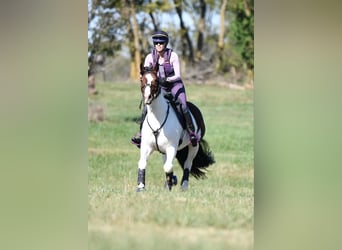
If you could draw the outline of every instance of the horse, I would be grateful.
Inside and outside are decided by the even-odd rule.
[[[164,172],[166,177],[165,188],[171,191],[173,185],[177,184],[176,176],[173,175],[173,162],[176,157],[183,170],[183,176],[180,184],[181,190],[186,191],[189,187],[189,173],[197,179],[202,179],[206,178],[206,168],[215,162],[214,158],[208,144],[203,138],[205,131],[205,126],[202,114],[198,108],[189,101],[188,104],[194,124],[196,130],[200,137],[200,139],[196,146],[192,146],[188,132],[177,114],[175,102],[172,99],[172,95],[159,85],[157,74],[157,69],[148,69],[141,66],[141,87],[142,99],[147,112],[142,125],[141,132],[140,158],[138,164],[138,181],[137,192],[145,191],[145,173],[149,156],[155,151],[159,151],[162,155]]]

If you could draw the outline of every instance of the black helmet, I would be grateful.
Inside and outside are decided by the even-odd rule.
[[[152,37],[153,43],[155,43],[159,42],[167,44],[165,46],[168,44],[169,40],[168,32],[167,34],[165,31],[159,30],[161,31],[157,31],[153,33]]]

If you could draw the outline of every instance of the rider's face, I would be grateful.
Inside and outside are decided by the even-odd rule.
[[[155,49],[159,52],[163,51],[165,47],[165,43],[163,43],[157,42],[159,43],[154,43],[155,47]]]

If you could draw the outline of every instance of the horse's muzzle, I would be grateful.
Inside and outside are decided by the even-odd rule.
[[[144,101],[145,105],[150,105],[151,104],[153,99],[152,95],[150,95],[146,98],[145,96]]]

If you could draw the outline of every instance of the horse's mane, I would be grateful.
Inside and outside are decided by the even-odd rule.
[[[158,68],[158,63],[154,69],[153,66],[145,67],[141,62],[140,67],[140,73],[142,77],[145,74],[150,73],[157,74]]]

